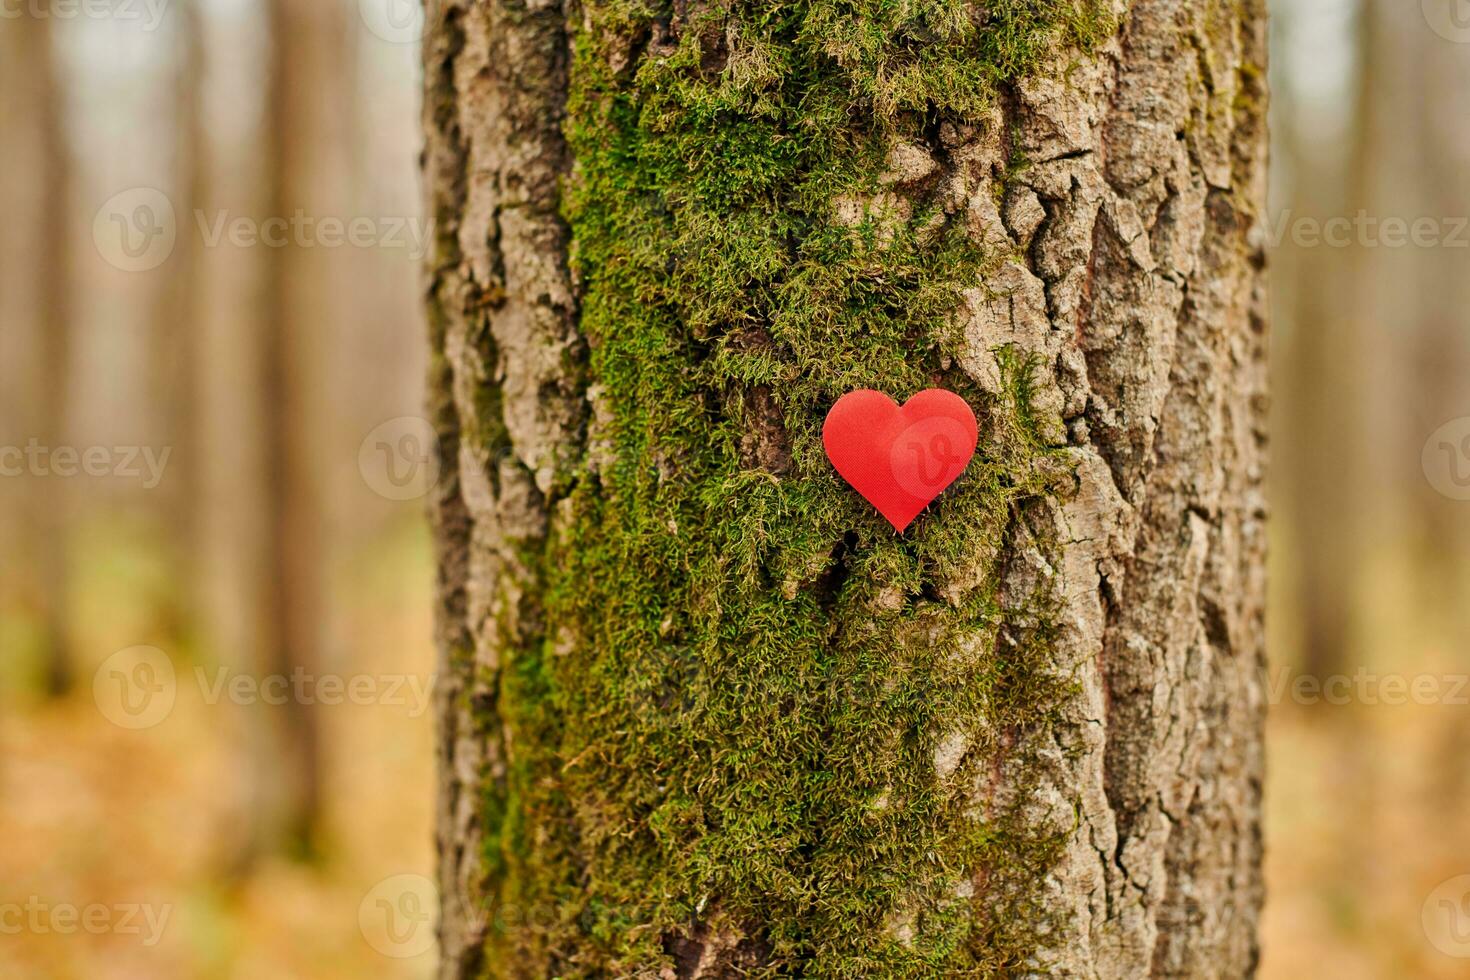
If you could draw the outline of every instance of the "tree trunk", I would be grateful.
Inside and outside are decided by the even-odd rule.
[[[1250,976],[1259,910],[1264,510],[1264,11],[1259,1],[950,5],[626,5],[437,0],[426,45],[426,174],[438,243],[429,268],[433,412],[446,465],[432,505],[440,557],[442,976],[449,977]],[[832,473],[819,444],[824,413],[842,393],[865,386],[905,399],[927,386],[959,392],[981,416],[981,448],[965,477],[900,537]]]
[[[33,349],[31,390],[36,411],[21,424],[30,424],[18,446],[34,438],[39,446],[52,450],[65,444],[70,434],[72,321],[70,247],[70,162],[63,125],[62,94],[52,17],[43,10],[41,15],[6,19],[3,84],[17,116],[0,157],[5,173],[13,175],[18,194],[3,201],[14,244],[5,248],[6,288],[18,295],[13,312],[21,312],[26,328],[11,320],[4,329],[24,332]],[[25,475],[20,553],[31,572],[40,635],[44,686],[52,696],[64,694],[74,683],[68,612],[70,583],[69,486],[64,478],[34,474]]]
[[[323,529],[326,513],[319,498],[319,479],[311,461],[320,457],[310,419],[321,417],[318,408],[320,339],[330,312],[326,297],[327,255],[278,227],[278,244],[265,248],[264,314],[261,322],[265,460],[265,549],[261,655],[266,672],[289,677],[297,670],[318,675],[323,638]],[[337,177],[321,158],[331,133],[347,111],[342,94],[348,81],[339,55],[345,50],[347,20],[342,5],[314,0],[272,0],[268,7],[272,52],[266,126],[267,220],[290,223],[297,214],[319,217],[318,183]],[[319,720],[313,706],[289,698],[282,708],[277,742],[261,763],[268,768],[261,783],[279,798],[266,802],[266,843],[310,858],[320,846],[321,770]]]
[[[1415,306],[1400,313],[1412,333],[1410,369],[1414,382],[1406,409],[1406,449],[1412,454],[1441,425],[1464,414],[1470,399],[1470,343],[1466,336],[1466,305],[1470,292],[1463,275],[1463,256],[1459,248],[1415,249],[1409,285]],[[1405,213],[1441,217],[1447,223],[1470,209],[1470,181],[1466,177],[1467,153],[1460,110],[1467,101],[1465,83],[1470,77],[1470,53],[1463,45],[1447,44],[1436,33],[1422,39],[1410,30],[1404,72],[1428,85],[1450,85],[1451,102],[1417,100],[1403,111],[1409,122],[1408,148],[1420,176],[1410,184],[1421,195]],[[1411,562],[1419,578],[1416,589],[1442,617],[1443,643],[1447,649],[1463,649],[1470,638],[1470,620],[1461,598],[1467,583],[1466,528],[1462,501],[1449,499],[1415,473],[1410,538],[1416,547]],[[1373,8],[1391,23],[1396,10]]]
[[[203,336],[206,311],[204,291],[206,268],[203,244],[194,234],[179,235],[174,255],[177,272],[156,285],[154,315],[149,341],[150,389],[154,394],[154,430],[160,444],[173,447],[171,479],[159,488],[159,507],[173,586],[161,610],[168,636],[177,645],[197,645],[200,611],[206,601],[202,584],[204,566],[203,474],[199,461],[206,451],[202,431]],[[189,219],[209,201],[209,138],[203,113],[203,90],[205,82],[204,17],[200,0],[187,0],[177,8],[173,131],[175,196],[179,212]]]
[[[1411,455],[1441,426],[1465,414],[1470,401],[1470,345],[1466,329],[1470,287],[1464,280],[1462,247],[1414,248],[1404,289],[1411,297],[1378,322],[1412,331],[1409,395],[1397,406],[1382,402],[1385,417],[1406,416],[1405,448]],[[1417,190],[1419,196],[1411,207],[1379,213],[1433,216],[1447,226],[1470,209],[1470,151],[1465,146],[1463,112],[1470,100],[1470,53],[1462,44],[1446,44],[1437,33],[1425,38],[1399,24],[1403,40],[1399,76],[1426,86],[1448,86],[1446,100],[1417,100],[1401,109],[1412,135],[1396,144],[1410,162],[1384,167],[1397,190]],[[1470,648],[1470,613],[1462,599],[1470,582],[1470,531],[1465,520],[1464,502],[1445,495],[1415,472],[1410,495],[1409,564],[1416,576],[1413,624],[1404,625],[1451,655]],[[1439,737],[1438,759],[1429,763],[1444,812],[1459,812],[1470,799],[1470,775],[1459,762],[1470,754],[1470,730],[1461,724],[1448,724]],[[1397,8],[1379,1],[1369,8],[1388,25],[1396,25]],[[1413,181],[1392,180],[1415,170],[1419,171]],[[1445,443],[1438,440],[1432,449],[1442,451]]]
[[[1283,242],[1278,267],[1292,294],[1289,339],[1276,350],[1277,377],[1282,377],[1280,449],[1283,523],[1292,533],[1290,553],[1296,562],[1292,593],[1301,623],[1299,667],[1308,675],[1323,678],[1349,669],[1362,638],[1359,593],[1363,563],[1365,495],[1372,476],[1364,465],[1368,409],[1359,393],[1365,341],[1382,306],[1380,279],[1384,271],[1373,267],[1371,254],[1354,242],[1346,252],[1317,243]],[[1357,11],[1358,66],[1344,144],[1321,139],[1321,128],[1311,126],[1313,106],[1296,104],[1295,93],[1276,91],[1278,119],[1285,107],[1300,124],[1283,127],[1292,201],[1300,214],[1320,221],[1356,215],[1360,209],[1381,214],[1374,184],[1381,173],[1386,122],[1401,112],[1383,104],[1392,97],[1380,77],[1384,37],[1371,4]]]

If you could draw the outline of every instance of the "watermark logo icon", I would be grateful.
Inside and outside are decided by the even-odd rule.
[[[1434,431],[1424,444],[1421,461],[1424,473],[1431,486],[1440,494],[1452,500],[1470,501],[1470,416],[1452,419]]]
[[[358,456],[359,470],[369,488],[382,497],[396,502],[422,498],[438,483],[441,467],[437,435],[428,420],[411,415],[390,420],[373,429],[361,444]]]
[[[142,272],[152,270],[163,264],[174,251],[178,232],[176,215],[171,201],[162,192],[152,188],[141,187],[124,191],[112,197],[98,210],[93,222],[93,239],[100,255],[109,265],[126,272]]]
[[[125,729],[140,730],[151,728],[163,722],[172,712],[177,694],[177,680],[173,663],[163,651],[149,646],[136,646],[119,651],[106,659],[96,671],[93,681],[93,696],[99,710],[108,720]]]
[[[407,44],[415,43],[423,38],[425,31],[425,19],[424,6],[421,0],[359,0],[360,14],[369,31],[379,38],[390,43]]]
[[[379,882],[363,899],[359,908],[359,927],[364,938],[373,949],[385,956],[398,959],[412,958],[430,952],[435,944],[434,910],[437,906],[437,889],[429,879],[421,875],[405,874],[391,877]]]
[[[1445,955],[1457,958],[1470,958],[1470,874],[1453,877],[1443,882],[1430,893],[1421,910],[1421,921],[1426,936],[1433,947]]]
[[[896,481],[905,492],[924,500],[931,500],[947,487],[965,467],[970,458],[967,450],[974,444],[965,426],[954,418],[940,416],[926,419],[910,426],[899,435],[890,448],[890,463]]]
[[[1445,39],[1455,43],[1470,43],[1470,0],[1421,0],[1421,7],[1424,18],[1434,32]]]

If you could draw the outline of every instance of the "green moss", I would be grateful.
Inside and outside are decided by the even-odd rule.
[[[1056,845],[1013,829],[1006,814],[974,815],[967,783],[981,776],[1014,728],[1041,720],[1063,694],[1040,668],[1049,659],[1046,597],[998,596],[1002,562],[1029,502],[1054,492],[1060,468],[1030,412],[1030,364],[1002,351],[1003,396],[991,399],[954,368],[953,310],[991,262],[953,225],[921,234],[935,210],[923,200],[907,223],[874,215],[854,229],[832,220],[838,197],[873,195],[892,138],[916,139],[987,110],[1000,84],[1029,70],[1057,45],[1089,45],[1112,30],[1096,2],[995,2],[977,25],[972,4],[943,0],[832,0],[694,8],[678,19],[659,4],[589,2],[576,41],[567,134],[577,162],[566,205],[583,292],[581,324],[592,350],[586,372],[605,400],[614,462],[582,474],[560,501],[551,540],[525,558],[542,578],[542,621],[533,638],[509,637],[499,699],[513,761],[501,796],[485,805],[498,907],[537,911],[492,930],[489,970],[515,974],[538,962],[562,976],[629,976],[668,963],[668,939],[700,922],[730,922],[759,939],[759,975],[827,977],[1003,974],[1023,954],[1022,917],[978,910],[956,890],[981,873],[1041,874]],[[834,399],[856,387],[877,387],[900,399],[935,384],[960,392],[983,414],[983,448],[967,475],[902,538],[834,475],[820,450],[820,424]],[[742,464],[745,397],[757,385],[774,391],[792,463],[778,475]],[[932,763],[936,744],[961,730],[972,745],[958,776],[941,783]]]

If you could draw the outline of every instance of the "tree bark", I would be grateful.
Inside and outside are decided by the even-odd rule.
[[[332,311],[328,299],[330,270],[324,250],[296,240],[266,248],[261,325],[265,479],[263,506],[266,533],[260,615],[262,668],[272,675],[291,676],[295,670],[319,673],[323,641],[324,533],[326,510],[320,498],[320,479],[313,462],[321,456],[310,420],[320,417],[320,349],[324,326]],[[319,218],[320,185],[337,177],[324,157],[334,128],[347,116],[347,15],[339,5],[306,0],[272,0],[268,7],[272,51],[266,125],[267,219],[290,222],[298,213]],[[313,706],[288,698],[270,751],[259,761],[270,774],[259,783],[278,798],[266,801],[260,846],[313,858],[321,846],[321,775],[320,722]]]
[[[22,16],[4,25],[4,82],[16,116],[0,160],[16,181],[17,195],[3,201],[14,239],[4,250],[9,275],[4,287],[18,297],[13,310],[23,316],[6,327],[20,333],[20,322],[33,349],[31,403],[38,406],[19,445],[34,437],[41,446],[55,448],[67,443],[72,402],[71,340],[72,334],[70,219],[71,164],[64,130],[62,89],[51,15]],[[21,477],[24,488],[21,553],[33,576],[28,589],[35,597],[45,689],[54,697],[66,693],[75,682],[69,625],[70,557],[70,491],[65,479],[32,475]]]
[[[939,4],[663,5],[437,0],[426,45],[426,177],[438,242],[428,267],[432,407],[445,467],[431,507],[439,546],[442,977],[880,976],[1241,977],[1255,972],[1260,901],[1264,502],[1264,11],[1262,3]],[[836,478],[819,447],[824,412],[847,390],[876,387],[901,400],[935,385],[961,393],[981,416],[981,450],[965,477],[900,537]]]
[[[179,236],[173,257],[179,271],[155,286],[153,317],[149,336],[150,390],[155,393],[152,430],[159,444],[174,447],[169,483],[159,488],[159,509],[173,585],[161,611],[169,638],[176,644],[197,644],[198,628],[205,599],[202,582],[205,565],[203,501],[205,483],[200,462],[205,444],[201,436],[204,325],[206,265],[203,244],[192,234]],[[177,8],[173,130],[173,184],[178,212],[189,216],[206,207],[210,196],[209,137],[203,113],[203,90],[205,82],[204,17],[199,0],[187,0]]]
[[[1290,287],[1290,325],[1276,351],[1277,376],[1286,380],[1278,407],[1282,421],[1276,444],[1281,451],[1282,523],[1293,535],[1289,552],[1296,559],[1292,595],[1301,624],[1299,665],[1306,674],[1325,678],[1349,666],[1361,632],[1356,617],[1362,549],[1362,497],[1367,479],[1361,468],[1364,409],[1351,394],[1362,362],[1365,328],[1371,323],[1376,281],[1363,252],[1283,242],[1278,254],[1278,271]],[[1275,104],[1279,119],[1285,110],[1305,125],[1284,127],[1290,199],[1300,213],[1318,220],[1372,208],[1373,153],[1383,139],[1380,103],[1385,98],[1372,48],[1383,43],[1371,9],[1366,5],[1359,10],[1358,39],[1361,58],[1345,146],[1327,144],[1310,126],[1312,107],[1296,104],[1299,94],[1277,87]]]

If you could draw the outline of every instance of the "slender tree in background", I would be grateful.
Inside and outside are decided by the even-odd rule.
[[[171,588],[163,609],[167,630],[176,642],[193,640],[203,602],[204,536],[202,459],[207,447],[200,437],[202,402],[198,388],[202,381],[205,270],[202,238],[194,233],[179,234],[170,275],[158,277],[150,344],[151,388],[155,396],[155,416],[159,443],[173,447],[170,478],[158,488],[171,570]],[[191,216],[208,202],[208,137],[202,106],[205,77],[204,20],[199,0],[188,0],[174,8],[176,45],[174,140],[175,205],[181,215]]]
[[[429,271],[433,409],[446,468],[433,505],[440,560],[442,976],[1247,976],[1256,967],[1260,864],[1264,345],[1264,9],[1258,0],[883,5],[810,0],[777,6],[436,0],[426,45],[427,184],[438,236]],[[981,450],[965,478],[900,537],[830,471],[818,438],[826,409],[847,390],[873,386],[902,399],[933,385],[961,393],[982,416]]]
[[[1470,285],[1465,279],[1463,235],[1431,249],[1415,249],[1411,290],[1417,301],[1413,313],[1412,399],[1406,434],[1410,456],[1444,422],[1470,414]],[[1408,183],[1423,195],[1412,213],[1438,217],[1446,223],[1470,212],[1470,154],[1465,129],[1465,110],[1470,104],[1470,47],[1450,42],[1432,31],[1407,29],[1412,45],[1406,57],[1422,91],[1442,92],[1440,99],[1407,99],[1406,114],[1412,125],[1412,165],[1418,178]],[[1448,499],[1410,469],[1417,497],[1414,566],[1421,577],[1418,587],[1446,617],[1443,643],[1462,654],[1470,641],[1470,613],[1463,600],[1467,578],[1467,527],[1464,502]],[[1384,9],[1379,15],[1391,20],[1394,12]],[[1438,450],[1462,450],[1440,444]]]
[[[72,311],[68,197],[71,171],[63,125],[62,96],[50,15],[8,18],[2,28],[5,99],[13,108],[3,152],[8,185],[17,193],[5,206],[8,240],[5,287],[16,297],[15,313],[24,319],[7,323],[5,330],[25,330],[32,359],[27,378],[17,385],[32,392],[28,430],[22,444],[33,438],[44,447],[61,447],[67,439],[70,399]],[[34,579],[25,585],[37,609],[45,687],[54,697],[65,693],[74,681],[68,629],[68,489],[64,480],[31,474],[24,480],[21,554]]]
[[[1358,393],[1374,298],[1374,270],[1360,243],[1335,248],[1307,239],[1305,245],[1289,239],[1282,242],[1282,276],[1291,297],[1288,336],[1278,353],[1282,373],[1290,382],[1282,390],[1282,486],[1286,487],[1284,522],[1293,536],[1295,608],[1300,617],[1301,667],[1309,674],[1321,678],[1345,669],[1362,636],[1356,612],[1364,554],[1363,528],[1367,407]],[[1357,82],[1351,111],[1345,112],[1344,144],[1323,140],[1301,92],[1278,92],[1280,110],[1293,121],[1283,136],[1291,200],[1299,204],[1300,213],[1287,216],[1322,221],[1353,214],[1374,204],[1373,175],[1378,171],[1385,96],[1376,82],[1384,54],[1383,38],[1369,4],[1359,11]],[[1315,26],[1311,22],[1290,29],[1305,31]]]
[[[322,642],[323,522],[311,419],[315,419],[319,339],[329,312],[321,260],[286,228],[296,214],[311,212],[315,181],[333,178],[319,158],[335,119],[344,114],[344,73],[339,54],[345,49],[346,15],[341,5],[310,0],[273,0],[268,6],[271,53],[266,129],[266,216],[275,222],[275,239],[263,249],[266,265],[262,316],[266,558],[263,569],[262,652],[266,671],[287,676],[299,669],[315,674]],[[310,856],[319,846],[321,791],[319,722],[311,706],[291,697],[282,707],[279,739],[274,752],[259,761],[268,771],[267,783],[279,798],[267,819],[276,841],[301,854]]]
[[[67,441],[70,398],[72,316],[71,311],[69,191],[69,159],[63,127],[62,99],[56,53],[47,18],[37,18],[30,29],[36,33],[31,47],[37,59],[36,98],[42,123],[42,184],[43,220],[36,230],[41,259],[37,267],[40,376],[42,380],[40,436],[44,445],[61,446]],[[70,545],[69,492],[64,486],[37,487],[43,537],[37,558],[43,584],[45,661],[48,690],[55,696],[66,692],[74,682],[68,610]]]
[[[1404,457],[1409,459],[1444,422],[1470,415],[1470,289],[1464,275],[1465,247],[1462,235],[1456,242],[1441,242],[1439,247],[1414,250],[1409,288],[1416,305],[1402,311],[1414,316],[1408,412],[1388,412],[1408,423]],[[1435,217],[1447,226],[1470,211],[1470,152],[1465,133],[1465,111],[1470,105],[1470,49],[1427,30],[1407,30],[1402,77],[1416,77],[1418,91],[1441,93],[1437,99],[1413,99],[1402,113],[1414,129],[1405,152],[1413,155],[1399,172],[1416,173],[1417,179],[1409,182],[1422,196],[1410,213]],[[1417,527],[1412,528],[1412,566],[1417,576],[1415,591],[1438,616],[1426,616],[1416,611],[1415,624],[1456,663],[1463,663],[1470,646],[1470,611],[1462,600],[1470,583],[1470,542],[1464,501],[1446,498],[1417,471],[1409,469]],[[1432,769],[1444,812],[1461,812],[1470,796],[1470,776],[1462,762],[1470,751],[1470,726],[1456,722],[1445,727]],[[1431,452],[1455,452],[1458,464],[1464,464],[1464,447],[1442,442],[1428,447]],[[1394,24],[1397,10],[1380,1],[1372,6],[1387,23]],[[1407,314],[1398,326],[1410,327]]]

